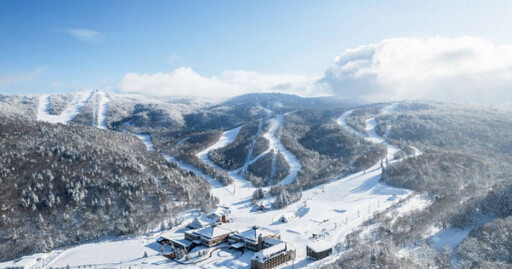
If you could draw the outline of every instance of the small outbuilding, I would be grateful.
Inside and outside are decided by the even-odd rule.
[[[228,208],[222,207],[217,207],[216,209],[212,210],[208,216],[210,218],[217,219],[221,221],[222,223],[226,223],[229,222],[229,215],[230,211]]]
[[[199,217],[194,218],[194,220],[190,223],[189,223],[187,227],[191,229],[201,229],[212,226],[213,225],[221,221],[217,216],[213,215],[208,215],[204,214]]]
[[[287,223],[291,221],[296,218],[297,218],[297,214],[296,216],[295,212],[289,212],[287,213],[282,215],[279,220],[284,223]]]
[[[318,241],[311,243],[307,245],[307,256],[312,258],[316,260],[319,260],[324,258],[327,257],[332,254],[332,245],[327,242],[323,240],[318,240]]]

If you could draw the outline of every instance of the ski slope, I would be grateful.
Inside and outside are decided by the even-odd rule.
[[[242,168],[241,169],[241,173],[242,177],[245,177],[248,166],[252,159],[253,151],[254,153],[254,148],[260,135],[263,128],[263,119],[260,119],[258,122],[258,128],[256,133],[252,141],[246,157],[246,160]]]
[[[242,231],[256,225],[278,231],[282,239],[297,250],[295,268],[308,267],[314,268],[335,259],[335,255],[318,262],[306,259],[306,245],[311,242],[312,234],[322,234],[325,240],[333,245],[343,241],[344,237],[358,227],[376,212],[386,209],[412,194],[411,191],[393,187],[380,183],[382,169],[379,161],[369,169],[340,178],[333,178],[330,182],[305,191],[300,200],[283,209],[252,212],[251,198],[255,188],[234,170],[229,173],[235,180],[233,184],[226,187],[187,164],[178,162],[181,167],[194,172],[212,184],[211,193],[219,198],[220,205],[229,207],[235,222],[223,224],[224,228]],[[49,266],[56,267],[64,267],[68,265],[85,267],[89,265],[98,268],[130,267],[139,268],[189,268],[190,266],[179,264],[157,254],[161,248],[154,241],[159,234],[148,234],[144,236],[123,240],[86,244],[63,251]],[[198,268],[249,268],[253,252],[247,251],[239,257],[229,252],[220,250],[212,252],[212,257],[192,266]],[[338,118],[338,123],[348,130],[372,142],[384,144],[388,150],[387,157],[390,161],[398,149],[389,144],[375,132],[375,117],[366,121],[366,130],[368,135],[358,132],[346,124],[346,119],[353,111],[348,111]],[[206,153],[210,150],[228,145],[236,139],[241,127],[224,132],[217,143],[197,154],[201,159],[209,163]],[[398,208],[400,215],[412,210],[423,208],[429,204],[421,199],[408,199],[402,208]],[[292,212],[298,217],[287,223],[278,222],[281,216]],[[136,135],[144,142],[149,150],[155,150],[148,135]],[[275,136],[275,131],[282,122],[277,116],[268,133]],[[382,113],[391,113],[394,107],[386,107]],[[171,156],[163,154],[165,158],[171,161],[177,161]],[[179,238],[178,228],[165,233],[175,233]],[[292,264],[288,263],[279,268],[292,268]],[[144,252],[148,253],[148,258],[141,258]]]
[[[266,117],[269,122],[270,126],[263,136],[269,143],[268,149],[253,158],[253,149],[263,128],[263,123],[264,119],[259,119],[258,129],[254,139],[251,143],[244,165],[240,168],[232,171],[227,171],[235,181],[233,188],[234,192],[237,187],[236,181],[238,181],[238,188],[253,189],[252,184],[245,180],[245,174],[248,167],[264,156],[272,151],[277,155],[273,156],[271,171],[269,176],[271,185],[286,185],[290,184],[294,181],[302,167],[301,163],[295,155],[286,149],[280,140],[280,135],[277,135],[277,131],[283,129],[284,115],[275,113],[269,108],[271,100],[267,100],[267,107],[262,106],[260,101],[256,101],[256,105],[264,109],[266,113]],[[231,130],[225,131],[217,142],[213,145],[196,154],[202,161],[220,170],[226,171],[208,159],[208,152],[219,148],[226,147],[234,141],[238,135],[243,125]],[[281,153],[288,164],[290,168],[290,172],[286,177],[276,184],[273,183],[273,176],[276,170],[276,159],[278,153]]]
[[[108,104],[111,100],[108,96],[108,94],[102,91],[97,93],[97,94],[99,98],[98,103],[97,116],[97,120],[96,127],[100,129],[108,129],[107,126],[106,121],[108,110]]]
[[[277,136],[276,133],[278,129],[283,129],[284,115],[278,115],[270,120],[270,127],[268,132],[263,135],[269,142],[269,148],[266,152],[273,150],[276,155],[279,151],[283,155],[290,168],[290,173],[282,180],[276,185],[285,185],[290,184],[294,181],[297,176],[298,171],[303,167],[297,157],[285,148],[283,144],[280,141],[280,136]]]
[[[49,114],[50,99],[50,95],[41,95],[39,98],[39,103],[37,113],[37,120],[52,123],[60,123],[65,124],[76,117],[80,112],[89,99],[93,95],[93,91],[82,91],[76,93],[72,101],[67,106],[63,112],[59,115],[53,115]]]
[[[73,94],[75,95],[72,101],[67,106],[61,114],[57,115],[52,115],[49,113],[50,101],[50,95],[42,95],[39,97],[39,101],[37,113],[37,120],[53,123],[59,123],[66,124],[77,116],[81,111],[84,105],[93,97],[98,97],[98,106],[96,109],[96,122],[94,126],[99,129],[107,129],[106,121],[108,110],[108,104],[111,100],[106,92],[100,91],[95,92],[89,91],[83,91]]]
[[[222,188],[223,190],[224,186],[221,183],[207,175],[203,173],[198,169],[193,166],[178,160],[172,156],[171,155],[160,152],[159,152],[166,160],[177,163],[179,167],[187,171],[189,171],[193,172],[198,176],[206,180],[212,187],[213,188]],[[153,144],[151,140],[151,136],[147,134],[133,134],[142,141],[146,146],[147,150],[152,151],[156,151]]]
[[[216,149],[224,147],[234,142],[240,131],[243,126],[243,125],[224,132],[216,143],[200,152],[195,155],[204,162],[205,162],[212,166],[222,170],[222,168],[221,168],[211,161],[208,157],[208,152],[209,152]]]
[[[343,240],[344,236],[359,226],[365,220],[372,216],[376,210],[384,210],[407,196],[412,192],[402,189],[396,188],[380,183],[381,170],[380,162],[369,169],[340,179],[335,179],[330,183],[305,191],[301,200],[283,209],[260,212],[251,212],[250,200],[252,193],[256,188],[239,180],[235,180],[233,192],[226,196],[219,195],[218,188],[212,188],[212,194],[219,197],[221,205],[229,207],[235,219],[234,223],[224,224],[225,229],[242,230],[255,225],[266,227],[279,231],[285,241],[297,248],[297,259],[296,263],[297,267],[305,266],[312,262],[306,259],[305,247],[313,233],[320,234],[324,233],[327,241],[331,242],[333,245]],[[229,266],[225,266],[221,263],[204,263],[204,268],[245,268],[249,266],[252,253],[248,253],[239,258],[236,263],[229,263]],[[374,130],[375,126],[371,119],[367,122],[369,134],[366,138],[376,142],[385,143],[392,156],[398,149],[386,143]],[[281,215],[294,212],[298,217],[289,223],[282,223],[278,221]],[[276,121],[267,134],[273,134],[280,122]],[[229,131],[223,135],[222,141],[229,141],[228,137],[234,133]],[[413,210],[415,206],[409,204],[405,210]],[[288,268],[292,265],[288,265],[283,268]],[[223,142],[223,146],[229,145]],[[419,202],[418,207],[423,206]],[[218,144],[211,147],[216,148]]]
[[[265,151],[252,159],[252,151],[257,137],[263,129],[263,119],[259,119],[258,129],[255,140],[252,141],[252,145],[248,152],[245,163],[241,168],[230,171],[227,171],[213,163],[208,157],[208,152],[220,148],[225,147],[234,142],[240,131],[243,125],[224,132],[216,143],[195,155],[204,162],[222,171],[226,171],[235,182],[232,184],[221,188],[216,185],[211,191],[214,196],[218,197],[221,205],[228,206],[246,207],[250,205],[240,203],[241,200],[250,201],[252,195],[256,189],[251,183],[245,179],[245,173],[248,166],[252,164],[265,155],[274,150],[274,153],[281,152],[288,163],[290,167],[290,173],[276,185],[282,185],[291,184],[295,179],[302,166],[297,157],[287,150],[280,141],[280,137],[276,134],[279,128],[283,128],[284,115],[279,114],[269,119],[270,126],[267,131],[263,136],[269,141],[269,148]],[[270,206],[271,200],[264,200],[263,205]],[[267,108],[268,117],[275,114]],[[268,190],[270,187],[263,188]]]

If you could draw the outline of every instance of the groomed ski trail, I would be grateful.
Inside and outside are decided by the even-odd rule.
[[[66,124],[77,116],[81,111],[83,107],[94,93],[91,91],[83,91],[76,93],[73,99],[67,106],[61,114],[57,115],[53,115],[49,114],[50,99],[50,95],[43,95],[39,96],[39,102],[37,114],[37,120],[52,123],[59,123]]]
[[[106,124],[108,111],[108,104],[111,100],[106,92],[101,91],[96,93],[99,95],[97,114],[97,120],[96,127],[100,129],[108,129]]]

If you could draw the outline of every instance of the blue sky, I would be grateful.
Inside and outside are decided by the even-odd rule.
[[[251,1],[14,1],[0,0],[0,93],[30,93],[74,91],[84,88],[117,90],[126,73],[142,74],[169,73],[181,67],[185,67],[202,76],[209,78],[220,76],[227,70],[242,70],[265,74],[292,74],[320,78],[333,63],[334,58],[348,49],[379,42],[384,39],[400,37],[428,38],[434,36],[454,37],[468,35],[482,38],[495,44],[512,44],[512,1],[506,1]]]

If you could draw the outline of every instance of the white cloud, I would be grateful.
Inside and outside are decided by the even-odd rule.
[[[464,36],[455,38],[434,37],[425,39],[411,38],[400,38],[384,40],[376,44],[366,45],[353,49],[348,49],[340,56],[336,58],[334,64],[316,84],[330,91],[334,94],[346,97],[359,97],[373,101],[407,99],[434,99],[447,101],[497,103],[505,101],[512,101],[512,45],[496,45],[479,38]]]
[[[103,43],[105,34],[93,30],[85,29],[67,29],[66,32],[73,36],[76,40],[88,43],[95,44],[99,44]]]
[[[314,90],[312,84],[318,78],[308,76],[289,74],[265,74],[240,70],[226,71],[217,76],[206,77],[198,74],[190,68],[180,67],[169,73],[159,73],[145,74],[131,73],[125,74],[118,86],[122,92],[141,93],[156,96],[190,96],[213,97],[228,97],[255,92],[280,92],[291,93],[306,96],[314,96],[323,94]]]
[[[46,67],[39,67],[34,70],[29,72],[15,73],[4,74],[0,74],[0,87],[4,87],[13,85],[27,81],[32,80],[42,73],[46,71]]]

